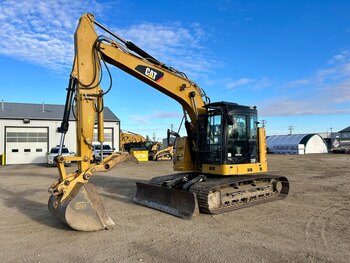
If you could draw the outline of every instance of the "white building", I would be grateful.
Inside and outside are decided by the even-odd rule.
[[[269,153],[284,154],[300,154],[323,153],[327,153],[327,147],[324,141],[320,135],[316,134],[297,134],[293,135],[279,135],[271,136],[267,137],[266,141],[267,145],[267,149]]]
[[[14,103],[2,102],[0,106],[0,154],[5,164],[45,163],[46,163],[47,153],[53,147],[59,144],[61,134],[56,131],[60,127],[64,110],[64,105],[40,104]],[[120,120],[106,107],[104,108],[105,128],[105,143],[119,151]],[[72,113],[69,122],[69,129],[66,135],[65,142],[65,146],[71,151],[76,152],[76,122]],[[93,140],[97,141],[97,136],[95,135]]]

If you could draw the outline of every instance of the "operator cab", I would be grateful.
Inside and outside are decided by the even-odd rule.
[[[200,140],[198,144],[201,163],[212,164],[236,164],[253,163],[257,162],[257,112],[256,107],[245,106],[234,103],[224,102],[219,102],[215,103],[206,104],[207,114],[201,116],[199,122],[199,138]]]

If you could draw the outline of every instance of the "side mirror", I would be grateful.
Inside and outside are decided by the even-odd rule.
[[[167,145],[169,145],[170,141],[170,129],[167,129]]]

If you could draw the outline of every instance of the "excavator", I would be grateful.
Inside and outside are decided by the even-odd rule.
[[[167,161],[172,160],[173,156],[174,147],[172,146],[168,146],[168,147],[161,149],[155,151],[152,156],[151,155],[152,160],[156,161],[165,160]]]
[[[104,140],[103,129],[103,98],[111,88],[112,80],[108,65],[113,65],[178,102],[183,108],[183,121],[187,135],[177,137],[174,147],[173,166],[177,173],[155,177],[148,181],[136,183],[136,193],[133,200],[136,204],[159,210],[184,219],[190,219],[199,212],[213,214],[217,214],[285,198],[289,191],[289,183],[287,177],[268,174],[265,135],[265,129],[258,126],[257,107],[240,105],[232,102],[211,102],[202,89],[182,72],[161,62],[130,41],[125,40],[97,21],[93,15],[88,13],[81,16],[74,36],[75,44],[75,55],[67,91],[65,109],[60,129],[61,134],[59,154],[56,159],[58,164],[59,178],[48,189],[50,195],[48,206],[51,213],[74,230],[91,231],[108,229],[114,226],[114,222],[108,215],[94,187],[89,181],[93,173],[107,171],[120,163],[135,160],[132,155],[120,151],[103,159],[98,163],[91,163],[92,155],[92,141],[95,122],[98,127],[98,141],[102,144]],[[65,135],[68,129],[68,121],[72,109],[77,123],[77,156],[62,156]],[[69,174],[65,170],[64,162],[77,161],[79,170]],[[100,87],[104,66],[111,83],[105,91]],[[106,33],[109,37],[97,35],[95,26]]]
[[[120,147],[122,151],[125,151],[131,153],[131,150],[135,149],[148,151],[148,160],[155,160],[153,161],[162,160],[171,160],[172,158],[172,151],[173,153],[172,147],[167,147],[163,149],[160,149],[160,143],[153,141],[147,140],[146,138],[139,134],[134,133],[130,131],[126,131],[122,130],[120,134]]]
[[[121,130],[120,135],[120,147],[121,149],[129,152],[133,145],[140,145],[144,144],[147,140],[142,135],[134,133],[130,131],[127,131]]]

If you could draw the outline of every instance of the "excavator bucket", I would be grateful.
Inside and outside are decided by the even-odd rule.
[[[157,186],[156,185],[138,182],[136,182],[137,189],[136,194],[133,200],[135,203],[155,209],[184,219],[191,219],[195,215],[199,213],[198,205],[197,200],[195,193]]]
[[[77,184],[68,197],[61,203],[61,195],[57,196],[51,195],[49,199],[48,206],[49,209],[52,214],[60,219],[70,227],[76,230],[83,231],[93,231],[111,228],[116,225],[115,224],[112,219],[108,216],[102,203],[93,185],[88,183],[84,184],[78,182]]]

